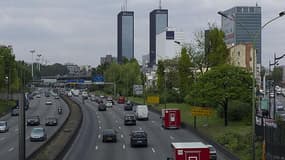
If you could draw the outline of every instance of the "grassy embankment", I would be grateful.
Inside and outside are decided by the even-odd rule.
[[[242,160],[251,160],[251,125],[243,121],[239,122],[229,122],[229,124],[226,128],[224,125],[224,121],[222,118],[218,117],[216,111],[209,117],[197,117],[197,129],[201,132],[209,137],[215,141],[223,145]],[[168,108],[180,108],[181,111],[182,121],[193,126],[194,122],[194,118],[191,114],[191,108],[193,107],[188,104],[169,103],[165,106]],[[143,99],[136,97],[129,97],[128,99],[138,103],[143,103]],[[261,159],[261,146],[259,143],[256,151],[257,159]],[[155,109],[160,110],[165,107],[163,103],[157,106],[153,106]]]

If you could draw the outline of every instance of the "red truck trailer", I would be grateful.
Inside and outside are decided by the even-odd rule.
[[[167,159],[180,160],[210,160],[210,151],[208,147],[208,146],[201,142],[174,142],[176,143],[171,143],[171,147],[173,148],[173,158],[169,158]]]
[[[162,109],[162,117],[161,115],[162,121],[162,126],[165,128],[172,129],[176,129],[180,128],[181,124],[181,117],[180,110],[175,108],[171,108],[167,109]]]

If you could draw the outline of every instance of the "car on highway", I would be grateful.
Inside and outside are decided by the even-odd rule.
[[[128,114],[124,115],[124,125],[136,125],[136,118],[134,114]]]
[[[35,127],[37,128],[33,128],[31,131],[30,136],[30,140],[31,142],[38,141],[45,141],[47,139],[47,135],[45,129],[41,127]]]
[[[274,92],[270,92],[269,94],[270,98],[274,98],[275,97]]]
[[[125,97],[124,96],[120,96],[117,101],[118,104],[124,104],[125,102]]]
[[[9,129],[7,121],[0,121],[0,133],[8,132]]]
[[[45,125],[48,126],[56,126],[58,123],[58,121],[56,117],[48,117],[47,116]]]
[[[116,131],[113,129],[104,129],[103,131],[103,135],[102,142],[117,142],[117,138]]]
[[[96,102],[96,98],[95,95],[91,95],[90,100],[94,102],[95,100]]]
[[[141,130],[136,130],[138,131],[132,131],[132,133],[130,135],[130,143],[131,147],[140,146],[148,147],[146,146],[148,146],[148,142],[147,133],[145,131]]]
[[[70,90],[67,94],[68,97],[72,97],[72,92]]]
[[[47,105],[52,105],[52,101],[50,100],[48,100],[44,103]]]
[[[53,98],[58,99],[59,99],[59,96],[56,96]]]
[[[19,114],[19,109],[17,108],[13,108],[11,111],[11,116],[18,116]]]
[[[88,93],[85,91],[83,91],[82,94],[83,99],[88,99]]]
[[[42,95],[38,94],[37,93],[36,98],[41,98],[41,96]]]
[[[101,103],[99,104],[98,105],[98,111],[106,111],[107,109],[106,105],[102,103]]]
[[[126,111],[130,111],[133,110],[133,106],[131,102],[129,100],[124,106],[124,110]]]
[[[281,103],[277,103],[276,108],[276,110],[277,112],[284,111],[284,108],[282,104]]]
[[[148,109],[147,105],[137,105],[135,108],[134,113],[135,111],[136,119],[139,120],[147,120],[149,119],[148,114]]]
[[[31,116],[27,118],[27,126],[35,126],[40,125],[40,117],[38,116]]]
[[[217,160],[217,153],[215,148],[211,145],[207,145],[210,151],[210,160]]]
[[[113,105],[112,101],[107,101],[106,104],[105,104],[107,108],[112,108],[113,106]]]

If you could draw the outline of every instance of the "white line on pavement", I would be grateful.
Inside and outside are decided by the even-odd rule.
[[[14,150],[14,147],[11,147],[8,151],[10,152]]]
[[[99,133],[98,138],[99,139],[100,139],[101,135]]]
[[[15,132],[18,132],[18,128],[17,129],[16,127]]]
[[[2,137],[1,139],[0,137],[0,141],[4,140],[5,138],[6,140],[6,137]]]
[[[116,123],[118,123],[118,120],[116,120]]]
[[[155,149],[153,148],[152,147],[152,152],[155,153]]]
[[[172,136],[170,136],[170,139],[172,140],[176,139]]]
[[[95,149],[96,150],[98,150],[98,146],[96,144]]]
[[[124,135],[122,133],[121,136],[122,140],[124,137]]]
[[[121,129],[121,126],[117,127],[120,129]]]
[[[100,131],[101,130],[101,126],[99,126]]]
[[[155,121],[150,121],[153,123],[155,123]]]
[[[124,150],[126,146],[124,145],[126,144],[123,144],[123,148]]]

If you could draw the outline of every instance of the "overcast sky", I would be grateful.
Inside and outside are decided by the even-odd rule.
[[[117,31],[117,15],[121,7],[125,0],[0,0],[0,44],[13,45],[14,51],[16,58],[30,62],[32,61],[30,50],[35,49],[37,54],[42,54],[47,59],[49,64],[57,62],[63,63],[70,62],[82,65],[86,65],[97,66],[100,62],[100,57],[110,54],[117,56],[116,47]],[[285,0],[181,0],[163,0],[163,8],[169,9],[169,26],[174,27],[185,32],[186,41],[192,42],[194,38],[194,34],[199,31],[207,28],[208,23],[215,23],[220,26],[221,17],[217,13],[217,11],[222,11],[230,8],[234,6],[240,6],[249,5],[253,6],[257,4],[262,7],[262,22],[264,23],[274,17],[281,11],[285,10]],[[158,0],[128,0],[128,10],[135,11],[135,58],[140,59],[143,54],[148,54],[149,48],[149,12],[158,7]],[[285,16],[266,27],[262,32],[262,63],[267,66],[269,58],[273,59],[273,54],[282,55],[285,51]],[[285,60],[281,64],[285,64]]]

